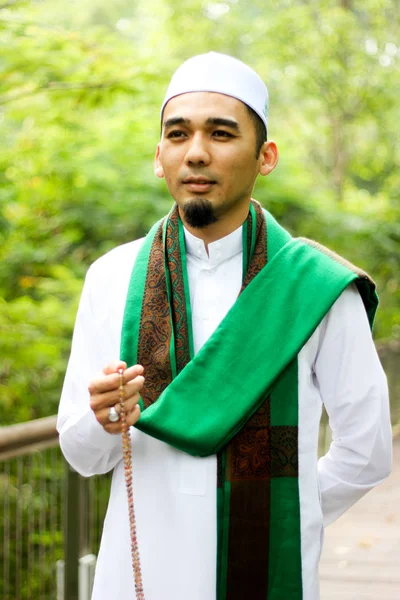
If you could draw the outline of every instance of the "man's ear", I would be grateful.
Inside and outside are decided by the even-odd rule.
[[[163,168],[160,161],[160,146],[158,143],[157,147],[154,162],[154,171],[155,175],[159,178],[164,178],[164,173]]]
[[[279,159],[279,155],[277,146],[275,142],[271,141],[266,141],[263,145],[260,151],[260,159],[261,159],[259,171],[261,175],[266,176],[275,168],[277,164]]]

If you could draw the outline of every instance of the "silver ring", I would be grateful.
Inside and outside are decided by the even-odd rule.
[[[116,422],[120,420],[120,416],[113,405],[109,409],[108,420],[111,422]]]

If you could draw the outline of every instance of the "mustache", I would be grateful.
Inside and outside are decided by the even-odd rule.
[[[181,183],[184,183],[193,180],[193,181],[202,180],[209,182],[218,183],[218,178],[213,174],[207,171],[195,172],[191,172],[183,173],[179,179]]]

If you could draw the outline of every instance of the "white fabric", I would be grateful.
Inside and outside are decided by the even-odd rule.
[[[234,57],[214,52],[210,52],[192,57],[183,63],[176,71],[172,77],[161,108],[161,116],[167,103],[171,98],[185,93],[206,91],[219,93],[236,98],[251,107],[261,119],[267,130],[268,110],[268,92],[264,83],[257,73],[248,66]]]
[[[391,435],[386,380],[375,351],[362,302],[354,287],[350,287],[341,296],[301,351],[299,357],[299,476],[304,600],[319,600],[318,565],[323,534],[322,523],[328,524],[339,516],[361,496],[389,474],[391,461]],[[110,499],[97,566],[93,600],[131,600],[135,598],[130,560],[128,518],[120,437],[107,434],[98,423],[89,407],[88,382],[110,361],[119,357],[120,333],[128,283],[135,257],[141,244],[140,240],[117,248],[94,263],[88,272],[77,317],[71,354],[61,400],[58,425],[62,450],[73,467],[85,477],[114,470]],[[132,428],[132,441],[135,503],[146,600],[215,600],[216,571],[216,457],[194,458]],[[227,237],[209,245],[209,257],[202,242],[186,231],[188,270],[192,309],[195,350],[199,349],[219,323],[235,300],[240,289],[242,272],[241,233],[241,228]],[[333,443],[327,455],[317,463],[318,432],[322,403],[327,407],[333,432]]]

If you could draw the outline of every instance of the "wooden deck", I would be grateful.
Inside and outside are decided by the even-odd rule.
[[[328,527],[325,532],[325,542],[320,565],[321,587],[321,600],[400,600],[400,437],[396,436],[394,443],[393,472],[387,481],[370,492],[335,523]]]

